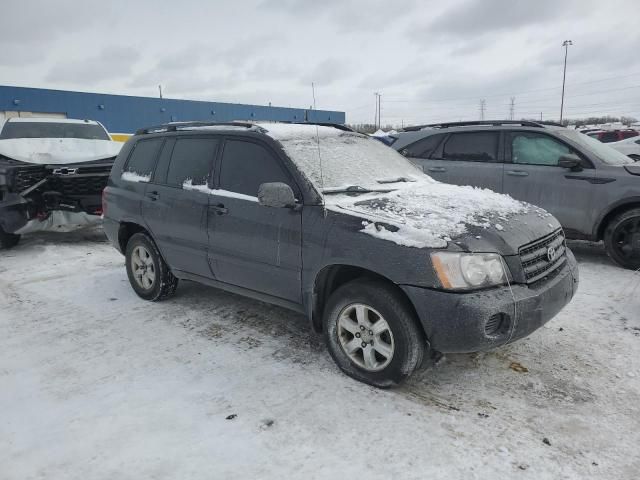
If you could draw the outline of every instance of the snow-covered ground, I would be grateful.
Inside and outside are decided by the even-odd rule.
[[[122,258],[97,230],[62,234],[39,234],[26,238],[15,250],[0,252],[0,479],[48,479],[335,478],[424,478],[637,479],[640,475],[640,275],[614,266],[597,245],[572,244],[580,262],[582,283],[577,297],[556,319],[524,341],[487,353],[448,356],[437,365],[424,368],[403,388],[387,391],[373,389],[341,375],[302,315],[195,284],[182,283],[175,298],[155,305],[138,299],[128,285]]]

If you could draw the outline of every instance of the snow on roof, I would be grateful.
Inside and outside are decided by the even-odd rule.
[[[59,123],[82,124],[100,125],[97,121],[76,119],[62,118],[39,117],[12,117],[6,120],[7,122],[16,123],[40,122],[53,123]]]
[[[351,133],[354,135],[361,135],[354,132],[346,132],[337,128],[325,126],[321,126],[312,124],[297,124],[275,123],[255,123],[260,127],[266,130],[266,134],[277,140],[284,140],[317,137],[321,138],[332,137],[337,137],[345,133]]]

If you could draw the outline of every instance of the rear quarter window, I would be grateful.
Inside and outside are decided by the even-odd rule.
[[[141,176],[151,177],[155,168],[160,146],[162,145],[163,139],[157,138],[158,139],[140,140],[135,144],[124,169],[124,171],[134,173]]]

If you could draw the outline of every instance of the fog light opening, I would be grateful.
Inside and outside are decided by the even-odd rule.
[[[491,337],[498,337],[507,334],[509,330],[511,322],[510,320],[510,316],[504,313],[498,313],[490,317],[485,324],[484,332],[486,336]]]

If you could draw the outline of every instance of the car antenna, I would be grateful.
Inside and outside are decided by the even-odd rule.
[[[325,190],[324,189],[324,184],[323,173],[322,160],[319,137],[319,127],[316,123],[315,127],[316,129],[316,138],[318,153],[319,160],[320,178],[320,183],[321,191]],[[313,82],[311,83],[313,102],[313,108],[315,111],[316,107],[315,87]],[[322,202],[325,218],[327,213],[325,206],[324,194],[322,198]]]

